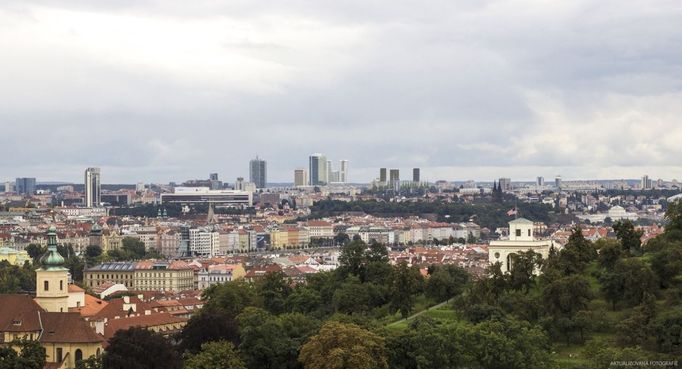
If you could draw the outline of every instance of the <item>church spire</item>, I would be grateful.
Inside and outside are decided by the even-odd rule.
[[[53,270],[66,269],[62,267],[65,263],[64,259],[57,250],[57,239],[56,228],[53,226],[51,226],[48,231],[47,235],[48,239],[48,249],[46,253],[40,258],[40,264],[44,270]]]

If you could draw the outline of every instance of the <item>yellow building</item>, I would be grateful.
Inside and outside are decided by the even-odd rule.
[[[23,266],[25,262],[31,260],[29,254],[24,250],[18,251],[10,248],[4,247],[0,247],[0,261],[6,261],[13,265]]]
[[[35,301],[44,309],[49,312],[68,312],[68,278],[69,270],[63,267],[65,260],[57,251],[57,243],[56,228],[53,226],[48,229],[48,252],[40,258],[41,268],[36,270],[36,296]]]
[[[194,289],[194,271],[187,263],[180,261],[174,261],[170,262],[162,261],[147,260],[141,261],[136,264],[134,275],[134,289],[140,291],[181,291]]]
[[[35,300],[28,295],[16,294],[0,294],[0,344],[19,349],[12,341],[26,339],[40,342],[46,353],[46,362],[50,368],[69,369],[75,368],[77,361],[86,359],[92,356],[98,356],[102,353],[104,338],[96,333],[88,323],[76,312],[72,313],[68,312],[68,271],[63,266],[64,260],[57,251],[56,229],[52,226],[48,232],[48,251],[41,259],[42,267],[36,271],[36,295]]]

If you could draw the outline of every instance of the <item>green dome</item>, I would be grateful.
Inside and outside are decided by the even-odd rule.
[[[55,270],[66,269],[62,267],[65,263],[65,259],[61,256],[57,250],[57,241],[56,228],[52,225],[48,230],[47,237],[48,235],[48,249],[47,253],[40,258],[40,262],[44,270]]]

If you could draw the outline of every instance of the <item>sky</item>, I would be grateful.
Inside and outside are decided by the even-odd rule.
[[[378,167],[399,168],[403,177],[409,177],[412,167],[421,167],[423,180],[489,180],[505,176],[517,181],[559,175],[566,179],[667,178],[682,179],[682,0],[462,0],[378,1],[136,0],[99,1],[79,0],[2,0],[0,10],[0,181],[27,176],[43,181],[82,181],[85,167],[101,166],[103,183],[165,182],[207,177],[217,171],[223,181],[232,182],[238,176],[248,177],[248,161],[257,155],[268,161],[268,182],[293,182],[293,170],[307,165],[310,153],[323,152],[338,170],[338,159],[350,160],[350,181],[367,183],[378,176]]]

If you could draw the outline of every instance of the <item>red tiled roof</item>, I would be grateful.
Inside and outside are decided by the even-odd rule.
[[[46,312],[41,314],[41,318],[43,325],[43,332],[40,341],[44,343],[95,343],[104,341],[103,337],[97,334],[91,326],[77,313]]]
[[[133,327],[137,327],[148,328],[161,325],[187,322],[187,318],[178,317],[166,312],[161,312],[148,315],[140,315],[117,319],[110,320],[105,324],[104,335],[107,339],[113,336],[118,330],[127,329]]]
[[[29,295],[15,294],[4,294],[0,296],[0,331],[5,332],[19,332],[40,331],[41,327],[38,312],[45,312]]]

